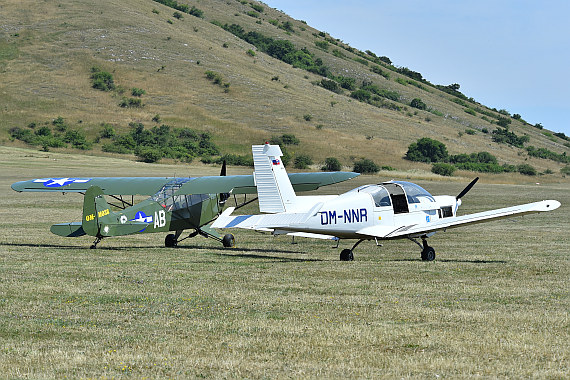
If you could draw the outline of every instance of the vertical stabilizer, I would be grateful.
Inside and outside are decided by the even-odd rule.
[[[268,144],[262,145],[253,145],[252,148],[255,170],[254,175],[259,201],[260,212],[271,213],[276,213],[285,212],[293,206],[296,200],[296,196],[284,166],[281,160],[282,152],[278,145],[272,145]]]

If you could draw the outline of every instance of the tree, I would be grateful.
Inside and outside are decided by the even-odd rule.
[[[356,162],[355,162],[353,170],[355,172],[365,174],[372,174],[377,173],[380,169],[380,167],[370,159],[362,159]]]
[[[430,163],[431,162],[443,162],[447,161],[449,155],[446,146],[438,141],[425,137],[420,139],[415,143],[410,144],[407,152],[405,158],[412,161],[417,161]]]
[[[329,157],[325,159],[325,164],[321,168],[321,170],[326,171],[340,171],[342,167],[341,163],[340,162],[337,158],[333,157]]]

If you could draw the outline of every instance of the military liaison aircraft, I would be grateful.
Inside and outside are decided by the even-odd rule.
[[[189,177],[185,178],[150,177],[41,178],[13,183],[12,189],[19,192],[46,192],[79,193],[84,194],[82,221],[51,225],[51,232],[62,237],[76,237],[88,235],[96,238],[90,248],[96,248],[98,243],[105,237],[161,232],[174,232],[165,236],[165,247],[174,247],[182,240],[200,235],[218,240],[226,247],[236,246],[233,234],[227,234],[223,237],[208,226],[221,212],[227,200],[233,195],[236,206],[231,209],[242,207],[258,198],[247,199],[247,194],[257,194],[253,175],[238,175],[226,176],[226,166],[224,162],[220,176]],[[356,177],[359,173],[345,172],[323,172],[321,173],[293,173],[288,176],[288,184],[298,191],[308,191]],[[134,195],[151,196],[147,199],[135,205]],[[179,239],[185,229],[193,231],[186,237]],[[113,199],[114,203],[110,204],[105,200],[105,195]],[[243,194],[243,199],[237,200],[239,194]]]
[[[231,216],[235,208],[230,207],[212,224],[212,228],[241,228],[270,232],[276,235],[280,234],[327,239],[358,239],[351,249],[343,249],[340,254],[340,261],[353,261],[353,251],[362,241],[369,240],[382,240],[407,238],[416,243],[421,249],[421,259],[425,261],[435,260],[435,250],[427,244],[427,239],[437,231],[514,216],[554,210],[561,206],[557,200],[548,200],[465,215],[457,216],[457,210],[461,203],[461,198],[477,183],[477,177],[457,196],[433,196],[417,184],[401,181],[394,181],[362,186],[340,195],[322,196],[296,196],[295,191],[280,160],[282,153],[278,145],[265,144],[252,147],[255,169],[254,175],[259,199],[259,208],[265,215],[243,215]],[[423,241],[420,245],[418,237]]]

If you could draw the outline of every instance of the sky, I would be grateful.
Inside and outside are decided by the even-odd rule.
[[[387,56],[395,66],[408,68],[419,73],[433,84],[446,85],[458,83],[462,93],[491,108],[504,109],[513,114],[519,114],[530,124],[541,124],[547,129],[570,136],[570,0],[405,0],[264,0],[265,4],[281,11],[362,51],[370,50],[378,56]]]

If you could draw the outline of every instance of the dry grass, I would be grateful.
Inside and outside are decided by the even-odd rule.
[[[371,72],[370,68],[354,61],[354,55],[341,49],[348,59],[341,59],[332,55],[333,45],[327,53],[315,47],[314,29],[266,6],[260,22],[244,13],[252,8],[237,1],[189,2],[204,11],[205,20],[187,15],[182,21],[167,22],[172,16],[173,10],[149,0],[102,1],[64,0],[58,2],[5,0],[2,5],[2,19],[0,23],[0,100],[2,116],[0,120],[0,143],[9,145],[8,130],[15,126],[23,127],[32,122],[41,123],[62,115],[69,123],[83,127],[92,138],[96,136],[101,122],[112,123],[120,130],[126,130],[129,122],[136,121],[152,126],[151,118],[159,113],[164,123],[179,127],[188,127],[214,132],[216,141],[225,152],[247,154],[250,145],[283,133],[293,133],[303,141],[297,150],[311,155],[319,163],[329,156],[336,156],[347,166],[360,157],[372,158],[377,163],[407,170],[418,166],[402,159],[409,144],[421,137],[441,139],[453,154],[487,151],[497,156],[501,162],[521,163],[528,157],[519,150],[492,143],[490,135],[481,134],[459,136],[466,128],[494,130],[494,125],[464,112],[462,107],[448,100],[449,96],[431,88],[424,90],[395,82],[398,74],[392,73],[389,81]],[[418,96],[446,116],[442,117],[409,108],[400,112],[372,107],[313,85],[320,77],[275,60],[260,52],[253,58],[245,53],[253,47],[211,24],[213,20],[225,23],[238,23],[248,30],[258,30],[269,36],[289,39],[298,45],[307,47],[338,73],[364,80],[373,80],[384,88],[400,92],[405,103]],[[92,65],[113,72],[116,82],[126,88],[138,87],[146,90],[143,109],[123,109],[117,106],[120,97],[90,89],[89,72]],[[558,152],[569,151],[559,143],[554,143],[535,129],[515,121],[510,128],[518,134],[527,133],[531,138],[530,144]],[[220,73],[231,86],[228,95],[204,77],[206,69]],[[529,158],[527,162],[541,171],[549,169],[556,173],[555,179],[560,181],[560,165],[551,161]],[[297,33],[290,35],[270,24],[268,20],[291,21]],[[302,118],[305,114],[313,115],[309,123]]]
[[[78,175],[162,175],[173,170],[195,174],[214,174],[218,168],[148,165],[115,159],[46,154],[0,147],[0,280],[0,377],[5,378],[274,378],[434,378],[441,377],[566,378],[570,370],[570,297],[567,283],[570,273],[567,206],[570,202],[568,185],[493,185],[482,181],[464,199],[463,213],[548,198],[558,199],[564,206],[555,212],[435,234],[431,241],[439,255],[434,263],[421,262],[417,247],[406,241],[387,242],[381,249],[365,242],[355,251],[356,261],[343,264],[329,242],[305,240],[291,246],[290,239],[238,232],[238,249],[224,250],[215,242],[199,238],[185,241],[179,249],[162,248],[163,235],[145,235],[105,240],[97,251],[89,250],[90,238],[66,239],[49,234],[49,224],[79,219],[82,197],[74,195],[14,193],[8,186],[15,181],[41,176]],[[456,194],[465,186],[462,182],[418,181],[434,194]],[[342,191],[367,182],[377,182],[385,178],[364,176],[327,190]]]

